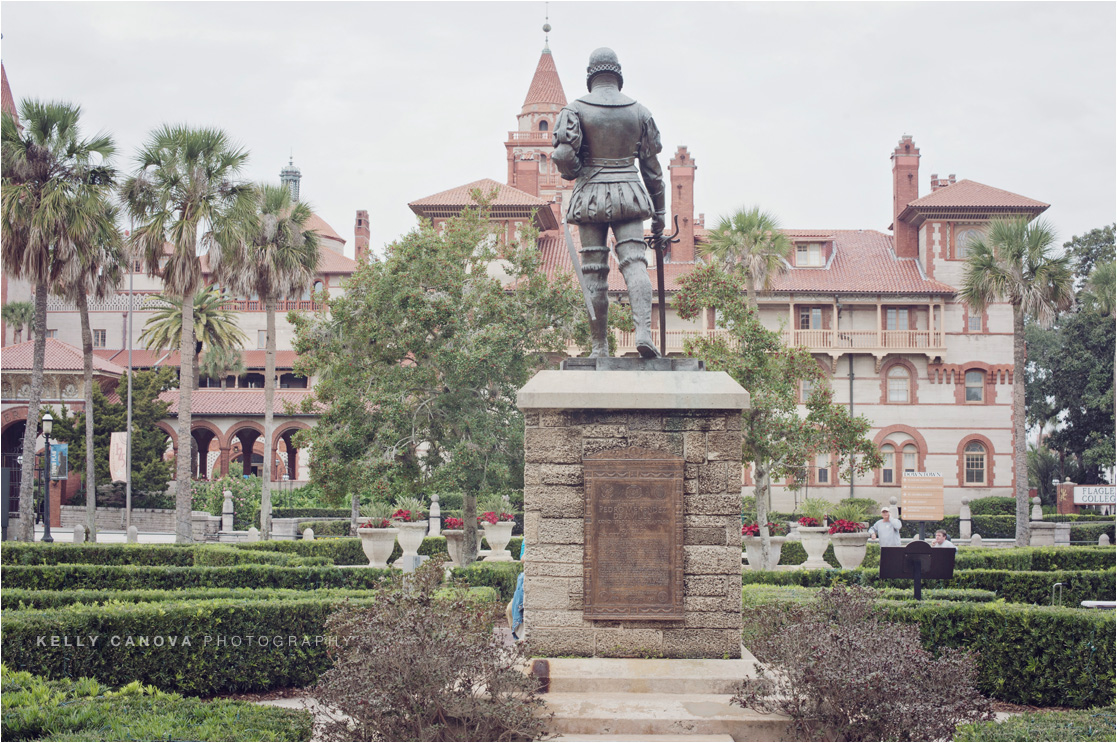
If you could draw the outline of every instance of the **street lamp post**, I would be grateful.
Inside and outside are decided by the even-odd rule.
[[[50,435],[52,431],[53,419],[52,414],[48,413],[42,417],[42,428],[45,442],[44,449],[44,465],[43,469],[44,491],[44,535],[42,541],[49,544],[54,541],[51,535],[50,474],[51,464]]]

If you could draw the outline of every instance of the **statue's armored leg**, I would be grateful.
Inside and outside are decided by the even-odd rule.
[[[590,295],[595,316],[590,322],[592,348],[590,356],[594,358],[604,358],[610,356],[608,341],[608,306],[607,285],[609,268],[608,263],[608,251],[606,247],[588,246],[580,250],[582,270],[586,284],[587,291]],[[583,230],[583,238],[587,231]]]
[[[638,353],[644,358],[653,358],[661,356],[654,342],[650,327],[651,317],[652,291],[645,254],[646,244],[642,239],[626,239],[621,242],[619,234],[616,249],[620,267],[625,280],[632,309],[635,326],[635,342]]]

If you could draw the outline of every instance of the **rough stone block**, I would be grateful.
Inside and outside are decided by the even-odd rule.
[[[581,546],[584,542],[584,520],[580,518],[560,519],[548,519],[544,518],[538,526],[538,536],[540,542],[550,544],[573,544]],[[527,528],[526,513],[525,515],[525,533]]]
[[[582,443],[583,447],[583,456],[616,449],[626,448],[629,444],[627,438],[585,438]]]
[[[726,543],[726,536],[724,527],[686,527],[684,530],[684,544],[689,545],[705,545],[724,546]],[[526,529],[526,519],[525,521],[525,531]]]
[[[710,463],[699,465],[699,492],[706,494],[714,494],[726,492],[727,488],[727,462],[710,462]]]
[[[742,546],[742,539],[741,526],[739,522],[735,520],[733,522],[726,525],[726,544],[740,549]]]
[[[538,611],[550,610],[555,611],[564,611],[579,610],[580,606],[576,607],[571,604],[571,590],[575,583],[580,596],[582,584],[581,580],[565,578],[525,576],[524,585],[524,602],[525,610]]]
[[[533,627],[529,620],[526,624],[525,638],[530,642],[536,655],[540,657],[559,656],[592,656],[594,652],[594,636],[595,630],[591,628],[563,628]]]
[[[641,430],[662,431],[664,417],[663,413],[652,411],[630,411],[627,415],[627,426],[630,432]]]
[[[663,641],[665,654],[673,658],[705,658],[740,657],[740,640],[738,632],[735,651],[730,647],[732,643],[727,641],[727,632],[719,629],[684,629],[682,630],[665,630]]]
[[[568,627],[587,628],[593,626],[591,622],[584,619],[581,611],[567,611],[537,610],[531,612],[530,619],[532,624],[539,627]]]
[[[739,493],[743,485],[743,464],[739,461],[730,461],[726,463],[727,465],[727,488],[730,492]]]
[[[540,425],[540,415],[539,411],[525,411],[524,413],[525,427],[534,427]]]
[[[582,453],[581,430],[576,427],[548,428],[539,427],[526,429],[524,448],[526,461],[553,464],[573,464],[582,462]]]
[[[525,494],[525,500],[527,497],[526,489],[533,485],[541,485],[543,481],[542,478],[542,465],[533,463],[526,463],[524,470]]]
[[[530,495],[525,490],[525,509],[529,507],[538,510],[544,518],[582,518],[584,514],[584,492],[581,487],[541,486],[530,491]]]
[[[709,597],[724,596],[727,592],[727,581],[724,576],[716,575],[693,575],[684,577],[684,601],[690,597],[704,596]]]
[[[730,431],[742,431],[742,414],[738,411],[727,411],[725,415],[725,430]]]
[[[582,435],[586,438],[619,438],[627,436],[627,427],[623,424],[608,424],[594,423],[596,424],[587,425],[582,428]]]
[[[740,516],[740,499],[738,495],[724,493],[715,495],[709,494],[693,494],[687,493],[684,499],[684,509],[687,514],[696,514],[730,516]]]
[[[575,563],[563,563],[549,562],[539,563],[525,562],[525,581],[527,576],[540,577],[551,577],[574,578],[581,580],[583,575],[583,566],[581,562]]]
[[[539,511],[524,511],[524,539],[527,545],[532,546],[538,543],[541,517]]]
[[[684,458],[686,462],[700,464],[706,462],[707,452],[707,444],[706,439],[707,435],[703,432],[686,432],[683,434],[684,446]]]
[[[540,476],[543,485],[560,485],[583,486],[583,469],[581,464],[542,464]]]
[[[684,524],[686,528],[695,527],[712,527],[723,528],[726,523],[726,519],[724,515],[688,514],[684,516]]]
[[[684,549],[684,575],[704,575],[727,574],[740,571],[740,557],[739,550],[727,547],[703,546],[692,546],[686,545]]]
[[[628,436],[628,446],[645,448],[668,452],[679,457],[683,457],[683,438],[681,433],[672,434],[659,431],[631,431]]]
[[[621,657],[634,658],[659,656],[663,654],[663,631],[655,629],[595,628],[595,654],[600,657]]]
[[[735,607],[737,620],[740,623],[740,598],[734,601],[732,597],[723,594],[716,596],[684,596],[684,608],[688,616],[693,613],[699,615],[709,613],[733,613]],[[695,626],[722,628],[726,625],[708,624],[700,624]]]
[[[742,625],[741,613],[723,612],[687,612],[684,626],[688,629],[698,630],[707,629],[735,629],[740,633]]]
[[[706,441],[709,460],[740,461],[742,456],[741,438],[739,434],[723,432],[712,432],[707,435]]]
[[[540,542],[532,547],[529,558],[525,555],[525,564],[538,563],[564,563],[581,565],[583,561],[584,550],[582,545],[564,544],[549,544]]]

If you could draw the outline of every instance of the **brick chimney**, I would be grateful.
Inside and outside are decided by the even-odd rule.
[[[899,216],[909,203],[919,198],[918,187],[919,149],[915,146],[911,135],[904,135],[891,156],[893,163],[893,186],[894,194],[893,217],[893,229],[895,253],[899,257],[918,258],[918,232],[914,226],[900,221]]]
[[[530,153],[517,158],[514,162],[513,185],[518,189],[534,196],[539,196],[539,163]]]
[[[942,188],[956,184],[956,178],[955,174],[950,174],[948,178],[944,178],[940,179],[937,174],[931,174],[931,190],[934,192]]]
[[[369,215],[367,210],[357,210],[354,232],[355,240],[355,260],[358,262],[364,262],[367,258],[370,247],[370,230]]]
[[[679,228],[678,243],[672,244],[670,252],[670,262],[693,262],[695,257],[694,224],[694,184],[696,165],[685,146],[679,146],[669,165],[671,189],[671,216],[664,230],[669,234],[674,231],[674,217],[678,216]]]

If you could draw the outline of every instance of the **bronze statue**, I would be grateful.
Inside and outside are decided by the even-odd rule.
[[[665,210],[665,184],[657,156],[661,149],[660,134],[648,109],[620,92],[624,82],[615,52],[607,48],[599,48],[591,54],[587,71],[588,94],[561,109],[553,135],[553,161],[565,180],[577,180],[566,211],[566,221],[580,226],[582,260],[574,262],[589,308],[592,343],[591,357],[609,357],[607,326],[608,230],[612,227],[618,262],[627,287],[635,321],[637,350],[643,358],[660,357],[651,334],[651,288],[645,255],[644,220],[652,218],[652,244],[658,248],[663,241]]]

